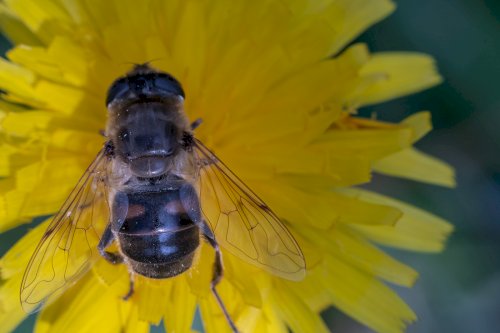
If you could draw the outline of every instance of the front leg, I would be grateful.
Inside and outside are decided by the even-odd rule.
[[[197,119],[193,122],[191,123],[191,127],[190,125],[192,131],[193,131],[200,126],[202,122],[202,118],[199,118]]]

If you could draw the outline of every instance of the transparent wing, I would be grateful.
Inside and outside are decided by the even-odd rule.
[[[194,146],[195,157],[199,166],[199,179],[198,188],[203,216],[210,225],[219,244],[231,253],[243,260],[266,270],[271,273],[284,278],[297,281],[302,279],[305,275],[305,260],[297,243],[291,234],[269,207],[232,172],[207,148],[200,141],[195,139]]]
[[[98,257],[97,245],[108,221],[109,215],[105,183],[108,158],[106,156],[103,148],[88,168],[59,211],[54,217],[44,234],[30,260],[23,277],[20,292],[21,305],[26,312],[38,311],[44,303],[52,301],[60,294],[79,279],[91,266]]]

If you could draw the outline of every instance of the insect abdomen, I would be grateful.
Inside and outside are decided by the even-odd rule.
[[[168,278],[179,274],[185,271],[191,266],[194,254],[199,245],[200,233],[198,226],[189,218],[180,202],[177,189],[162,192],[122,193],[116,197],[114,208],[118,216],[121,211],[125,221],[119,225],[115,224],[115,231],[122,254],[127,258],[131,268],[137,273],[150,278]]]
[[[168,278],[179,274],[191,267],[194,254],[199,244],[199,231],[197,226],[193,224],[189,228],[173,232],[166,232],[149,235],[140,235],[118,234],[119,242],[123,254],[127,257],[132,269],[137,273],[150,278]]]

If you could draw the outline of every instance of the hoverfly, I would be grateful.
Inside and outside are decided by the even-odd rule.
[[[108,139],[48,227],[30,260],[23,277],[20,293],[21,303],[27,312],[35,311],[58,296],[87,272],[100,256],[112,264],[125,264],[130,274],[130,289],[123,299],[128,299],[134,292],[134,274],[154,279],[164,279],[181,274],[192,266],[194,255],[200,244],[200,238],[204,238],[215,251],[211,289],[232,330],[238,332],[215,287],[224,275],[220,245],[235,256],[286,279],[301,280],[305,274],[305,262],[302,252],[293,237],[270,208],[192,134],[201,121],[190,123],[183,109],[184,92],[179,82],[169,74],[155,70],[147,64],[140,64],[113,83],[107,94],[108,119],[105,134]]]

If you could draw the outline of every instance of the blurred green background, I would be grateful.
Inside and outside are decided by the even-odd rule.
[[[365,187],[412,203],[452,222],[456,229],[442,255],[428,255],[391,251],[393,255],[420,271],[420,277],[413,289],[397,289],[417,314],[420,320],[408,328],[408,333],[500,333],[500,19],[500,0],[433,0],[411,1],[397,1],[399,7],[394,14],[365,33],[358,40],[368,43],[373,52],[395,50],[424,52],[433,55],[445,80],[443,84],[419,94],[372,107],[361,112],[367,115],[376,111],[378,119],[398,121],[419,110],[431,110],[435,130],[418,143],[417,147],[450,163],[456,168],[458,188],[450,189],[382,176],[375,175],[372,183]],[[370,330],[335,311],[331,311],[326,318],[333,332],[350,333],[366,333]]]
[[[421,276],[413,289],[396,289],[418,314],[420,320],[409,327],[408,333],[491,333],[500,332],[500,91],[500,0],[431,0],[413,1],[398,1],[398,9],[394,14],[365,33],[357,40],[367,43],[373,51],[418,51],[433,55],[445,80],[444,84],[419,94],[361,110],[361,114],[368,115],[375,111],[380,120],[398,121],[417,111],[431,110],[435,130],[416,145],[421,150],[441,158],[456,167],[458,188],[450,189],[376,175],[366,188],[396,197],[432,212],[452,222],[456,228],[445,251],[438,255],[430,255],[391,251],[393,255],[417,269]],[[334,333],[367,333],[371,331],[337,311],[332,310],[325,313],[325,318]],[[4,253],[27,228],[21,227],[0,236],[0,253]],[[18,328],[17,332],[30,332],[33,324],[32,318]],[[8,47],[7,41],[3,41],[4,49]]]

